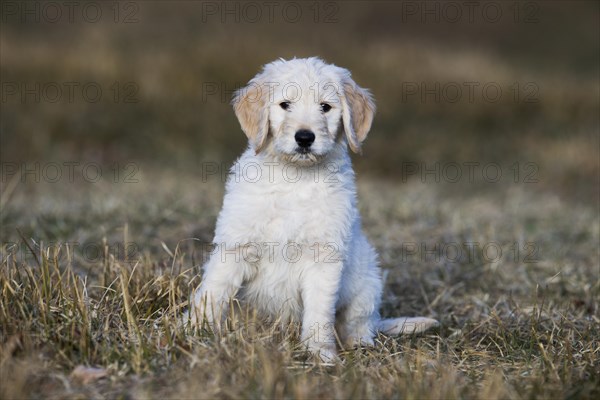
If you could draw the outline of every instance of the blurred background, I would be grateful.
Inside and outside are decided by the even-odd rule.
[[[207,397],[271,397],[291,382],[293,397],[522,398],[597,398],[599,297],[600,185],[600,2],[596,1],[160,1],[4,1],[0,2],[0,349],[0,380],[9,382],[0,398],[51,397],[57,398],[138,397],[185,398],[208,392]],[[197,284],[221,205],[226,170],[247,145],[229,101],[234,90],[245,85],[265,64],[278,58],[317,56],[350,70],[359,86],[371,89],[379,109],[361,155],[353,155],[363,227],[379,253],[385,286],[382,316],[425,315],[440,319],[443,329],[439,335],[385,343],[374,358],[361,351],[344,370],[313,369],[307,380],[302,366],[284,356],[263,363],[261,348],[239,346],[237,336],[213,346],[159,340],[156,328],[178,312]],[[103,389],[82,393],[67,375],[79,364],[113,370]],[[157,380],[150,380],[138,371],[156,372]],[[17,365],[22,353],[32,361]],[[381,370],[392,380],[384,385]],[[130,297],[134,318],[126,308]]]
[[[354,157],[359,177],[383,177],[398,185],[421,177],[419,170],[449,163],[498,163],[505,177],[519,170],[518,182],[529,176],[536,179],[527,190],[548,191],[574,201],[597,202],[599,186],[599,3],[595,1],[472,2],[376,1],[327,2],[256,2],[146,1],[61,3],[40,1],[2,3],[0,74],[2,83],[1,137],[2,183],[5,188],[13,176],[25,167],[49,162],[112,165],[154,166],[166,170],[192,170],[209,161],[229,165],[247,144],[229,104],[232,91],[246,83],[266,63],[278,58],[317,56],[351,70],[357,83],[372,90],[379,110],[362,156]]]

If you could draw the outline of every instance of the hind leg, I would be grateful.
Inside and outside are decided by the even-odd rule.
[[[377,262],[377,255],[366,239],[361,233],[357,238],[347,260],[340,292],[340,306],[338,316],[338,332],[343,343],[348,346],[353,347],[364,345],[369,346],[374,345],[374,339],[380,318],[379,312],[382,290],[382,283]]]
[[[344,314],[341,318],[341,323],[337,325],[341,341],[348,347],[373,346],[374,344],[374,337],[377,331],[377,325],[378,315],[367,314],[363,311],[347,309],[343,312]]]

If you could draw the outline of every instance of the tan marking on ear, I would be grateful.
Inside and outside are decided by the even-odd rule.
[[[371,126],[374,116],[376,108],[373,98],[369,91],[358,86],[352,79],[349,78],[343,82],[342,107],[342,119],[347,140],[352,152],[361,153],[361,144],[366,138]]]
[[[243,131],[248,138],[257,155],[262,150],[265,144],[269,129],[268,106],[268,91],[266,87],[262,85],[257,81],[252,79],[247,86],[236,91],[233,98],[232,103],[234,110]]]

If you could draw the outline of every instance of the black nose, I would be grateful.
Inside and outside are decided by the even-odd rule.
[[[315,135],[312,131],[304,129],[297,131],[295,135],[295,139],[298,145],[303,148],[307,148],[311,146],[315,139]]]

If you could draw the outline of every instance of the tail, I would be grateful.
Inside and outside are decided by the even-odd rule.
[[[431,328],[439,326],[439,322],[433,319],[422,317],[415,317],[411,318],[405,317],[400,318],[382,319],[377,323],[377,330],[382,333],[388,335],[411,334],[421,333]]]

